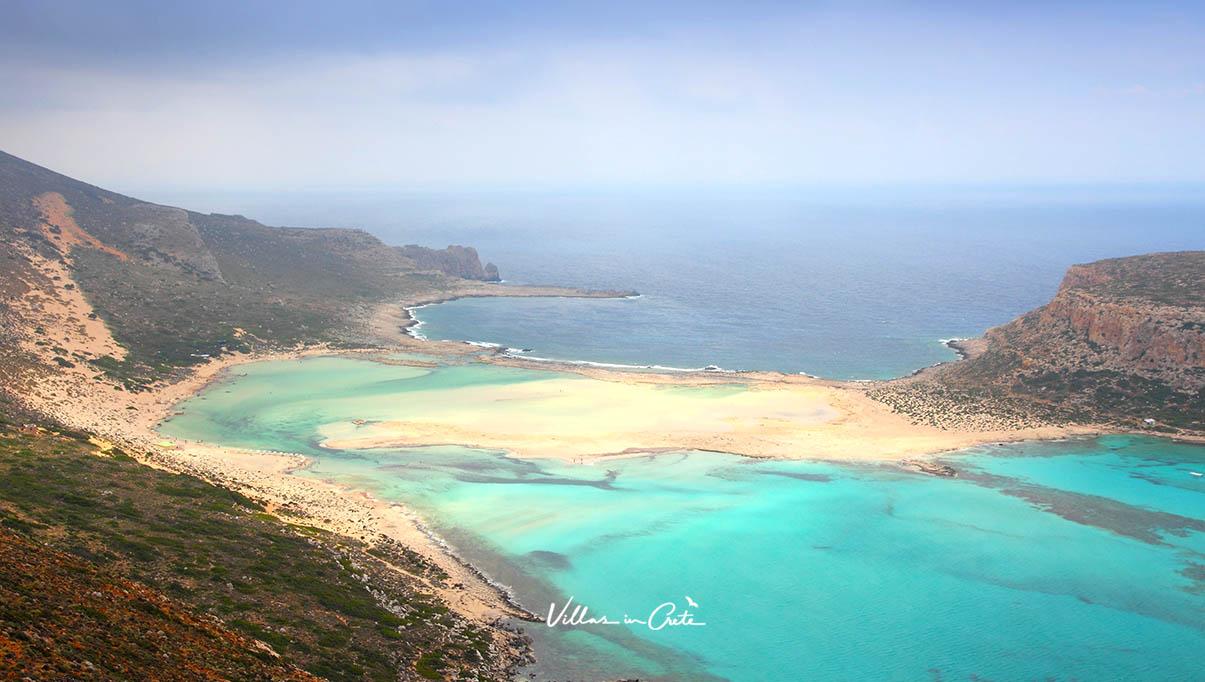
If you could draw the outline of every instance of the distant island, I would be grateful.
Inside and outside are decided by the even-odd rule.
[[[626,296],[634,292],[506,285],[472,247],[389,246],[362,230],[269,227],[244,217],[201,213],[152,204],[101,189],[0,152],[0,350],[1,473],[11,484],[1,493],[0,572],[35,578],[0,585],[8,602],[46,615],[23,634],[21,673],[48,664],[69,677],[99,666],[113,675],[183,669],[232,678],[311,679],[315,676],[395,679],[397,669],[416,679],[507,679],[531,657],[528,640],[505,622],[534,618],[480,571],[454,555],[408,511],[331,483],[291,475],[306,457],[167,440],[155,429],[185,399],[244,362],[338,354],[423,366],[390,353],[413,352],[476,363],[561,373],[538,396],[605,406],[608,421],[517,412],[515,418],[483,425],[467,413],[408,422],[363,424],[332,443],[360,448],[453,444],[496,448],[528,456],[585,459],[682,449],[710,450],[759,457],[875,461],[941,476],[957,475],[957,467],[932,455],[977,444],[1088,434],[1146,432],[1193,440],[1205,440],[1205,251],[1151,254],[1072,267],[1052,302],[976,339],[951,343],[966,357],[887,382],[841,382],[775,373],[622,371],[567,363],[541,363],[465,344],[427,342],[407,335],[411,306],[469,296]],[[534,399],[505,385],[488,397],[498,402]],[[732,397],[699,399],[693,388],[734,387]],[[154,656],[123,649],[124,642],[153,642]],[[686,416],[672,427],[644,417],[664,413]]]

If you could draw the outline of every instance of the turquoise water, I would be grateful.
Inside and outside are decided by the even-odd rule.
[[[609,460],[593,466],[517,459],[501,453],[450,447],[335,452],[317,447],[322,431],[352,419],[382,419],[404,415],[409,401],[433,399],[442,389],[535,380],[543,373],[475,365],[422,368],[325,358],[253,365],[189,403],[163,429],[170,436],[241,446],[300,451],[317,460],[304,475],[336,480],[415,507],[460,552],[513,591],[522,604],[542,616],[570,595],[596,615],[641,617],[668,600],[707,624],[653,630],[637,624],[569,628],[527,624],[541,662],[528,672],[540,679],[727,679],[736,680],[967,679],[1200,680],[1205,639],[1205,478],[1205,448],[1149,438],[1117,437],[979,448],[946,459],[961,472],[955,479],[934,478],[889,467],[762,461],[711,453],[674,453]]]

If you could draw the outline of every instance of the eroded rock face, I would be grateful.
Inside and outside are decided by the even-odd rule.
[[[1148,414],[1162,419],[1174,418],[1180,425],[1198,429],[1205,409],[1205,251],[1145,255],[1072,266],[1052,302],[986,334],[987,350],[973,359],[950,366],[943,376],[952,383],[993,385],[1050,402],[1061,403],[1091,415],[1117,416],[1129,420]]]
[[[485,281],[500,281],[498,270],[494,264],[488,263],[483,266],[475,248],[456,245],[451,245],[442,250],[433,249],[416,245],[408,245],[400,248],[402,254],[414,261],[417,268],[424,270],[436,270],[449,275],[466,279]]]
[[[1045,306],[1008,325],[988,332],[989,350],[1008,350],[1018,353],[1028,365],[1048,363],[1066,369],[1083,367],[1130,372],[1160,380],[1181,389],[1200,389],[1205,376],[1199,370],[1205,369],[1205,336],[1202,332],[1205,311],[1199,308],[1161,305],[1129,299],[1115,300],[1080,289],[1066,289]]]

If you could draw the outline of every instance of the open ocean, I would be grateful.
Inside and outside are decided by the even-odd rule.
[[[517,299],[456,301],[418,310],[425,337],[496,343],[552,359],[691,368],[770,369],[836,378],[890,378],[955,357],[941,340],[977,335],[1051,299],[1069,264],[1154,251],[1205,248],[1205,192],[1199,187],[1116,187],[875,190],[871,188],[793,191],[663,193],[583,192],[367,192],[157,197],[161,201],[214,211],[242,213],[272,225],[364,227],[391,244],[473,244],[510,282],[637,290],[642,297],[630,300]]]

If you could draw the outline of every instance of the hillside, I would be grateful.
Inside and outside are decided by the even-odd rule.
[[[41,679],[312,679],[504,679],[525,650],[519,637],[480,619],[470,621],[452,612],[443,594],[459,588],[442,568],[384,535],[354,539],[309,525],[308,509],[289,505],[290,523],[269,512],[265,504],[192,476],[169,474],[136,462],[119,448],[145,458],[154,446],[122,437],[133,422],[162,407],[162,392],[226,353],[271,351],[320,344],[336,347],[372,345],[380,335],[373,312],[417,300],[493,294],[495,286],[465,278],[488,273],[472,248],[410,250],[421,262],[359,230],[272,228],[240,216],[208,215],[140,201],[72,179],[0,152],[0,481],[0,674]]]
[[[83,680],[131,679],[185,679],[190,674],[202,679],[314,680],[321,679],[276,662],[271,651],[207,618],[200,617],[152,590],[105,572],[85,560],[35,544],[13,532],[0,528],[0,653],[0,676],[9,679],[60,679]]]
[[[1134,428],[1203,433],[1205,416],[1205,251],[1150,254],[1072,266],[1051,302],[1007,324],[989,330],[970,359],[939,367],[913,383],[909,391],[943,395],[952,401],[973,404],[991,400],[995,409],[1012,411],[1040,419],[1068,419]],[[877,394],[901,410],[916,412],[894,389],[885,389]]]
[[[13,348],[20,328],[49,330],[62,320],[73,328],[89,327],[75,339],[45,338],[59,363],[88,363],[131,386],[154,381],[172,370],[227,352],[323,341],[356,341],[359,323],[370,307],[380,302],[456,290],[466,278],[497,279],[497,268],[482,266],[474,250],[454,246],[444,251],[407,247],[412,256],[360,230],[274,228],[240,216],[205,214],[145,202],[86,184],[0,151],[0,267],[3,325],[0,343]]]
[[[510,636],[477,627],[452,613],[431,591],[448,579],[439,569],[395,543],[366,544],[311,527],[283,521],[247,497],[187,475],[170,474],[139,464],[120,450],[87,435],[0,421],[0,553],[0,679],[28,674],[37,679],[314,679],[301,670],[330,680],[504,679],[512,658]]]

